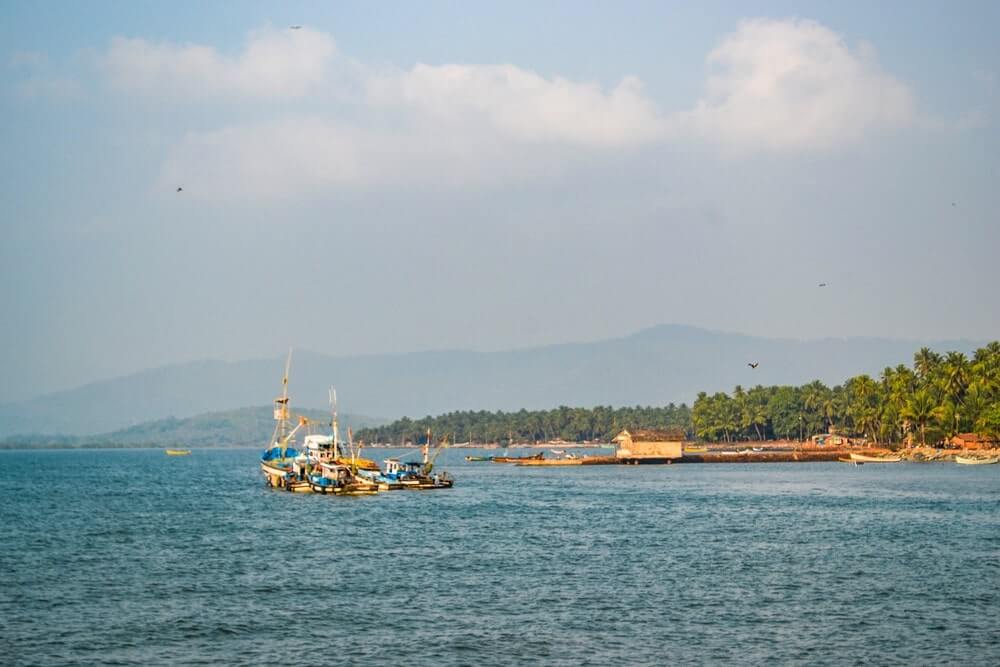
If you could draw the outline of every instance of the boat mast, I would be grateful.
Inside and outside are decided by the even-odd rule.
[[[276,423],[274,432],[272,436],[271,447],[281,442],[282,449],[281,456],[284,457],[284,449],[286,442],[286,437],[288,422],[290,417],[289,408],[288,385],[290,370],[290,364],[292,356],[292,348],[290,348],[288,354],[282,383],[283,387],[282,392],[282,396],[274,399],[273,417]]]
[[[351,469],[352,473],[357,473],[357,458],[353,442],[353,432],[351,426],[348,429],[348,444],[350,449],[351,455]]]
[[[447,437],[445,437],[436,449],[432,456],[428,460],[426,449],[424,458],[423,473],[428,476],[432,470],[437,457],[447,445],[448,441]]]

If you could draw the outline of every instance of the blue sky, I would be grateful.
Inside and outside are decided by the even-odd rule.
[[[5,370],[0,400],[12,400],[162,364],[195,359],[277,356],[290,345],[341,355],[436,348],[494,349],[622,335],[658,322],[678,322],[776,337],[875,336],[910,338],[996,338],[1000,325],[995,288],[1000,283],[997,172],[1000,51],[993,29],[1000,21],[998,3],[578,3],[194,3],[7,3],[0,7],[0,104],[4,150],[0,165],[1,362]]]

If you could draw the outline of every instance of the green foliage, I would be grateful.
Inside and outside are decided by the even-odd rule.
[[[670,405],[663,407],[635,407],[613,408],[605,405],[589,409],[561,406],[552,410],[507,412],[463,411],[415,420],[404,417],[388,425],[360,430],[355,434],[355,438],[370,443],[405,443],[424,444],[428,428],[435,440],[446,437],[454,442],[503,443],[543,442],[558,439],[572,442],[595,441],[606,442],[624,428],[656,428],[679,427],[691,432],[691,412],[687,405]]]
[[[899,443],[909,438],[925,443],[934,443],[971,430],[1000,438],[1000,343],[993,342],[975,352],[971,360],[957,351],[941,355],[925,348],[915,353],[913,370],[902,365],[884,370],[878,380],[866,375],[856,376],[831,389],[817,381],[800,387],[783,386],[755,387],[747,391],[738,385],[730,395],[699,393],[692,407],[694,433],[697,437],[711,441],[782,439],[803,439],[835,429],[845,435],[866,439],[875,444]]]

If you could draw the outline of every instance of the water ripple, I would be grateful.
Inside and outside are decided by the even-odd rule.
[[[353,499],[279,493],[264,488],[251,450],[196,451],[191,457],[170,458],[157,451],[0,453],[0,569],[6,576],[0,595],[0,644],[8,648],[0,662],[47,665],[248,664],[287,662],[447,665],[878,664],[999,664],[1000,653],[1000,465],[970,469],[944,465],[852,466],[801,464],[525,469],[463,462],[458,451],[446,451],[443,463],[460,481],[451,492],[403,492]]]

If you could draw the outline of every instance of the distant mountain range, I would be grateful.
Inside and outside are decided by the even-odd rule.
[[[275,423],[272,418],[272,406],[265,406],[202,414],[186,418],[169,418],[150,421],[113,432],[93,435],[12,435],[0,440],[0,449],[19,447],[56,447],[69,448],[133,446],[184,447],[264,446],[272,436]],[[348,430],[382,425],[386,421],[355,415],[340,415],[338,422],[346,440]],[[319,423],[313,432],[330,434],[330,412],[317,410],[302,410],[295,412]]]
[[[698,391],[731,390],[735,385],[802,384],[815,379],[833,385],[861,372],[877,375],[884,367],[912,363],[913,353],[924,345],[938,351],[959,350],[967,353],[983,345],[983,341],[918,341],[865,338],[798,340],[774,339],[711,331],[683,325],[662,325],[620,338],[588,343],[571,343],[495,352],[441,351],[338,357],[306,351],[294,352],[289,386],[293,409],[324,409],[329,385],[338,387],[342,411],[393,419],[404,415],[414,417],[465,409],[510,410],[576,406],[692,403]],[[20,402],[0,405],[0,438],[14,434],[56,434],[83,435],[107,433],[170,417],[178,418],[265,404],[279,392],[284,363],[283,357],[235,362],[205,361],[166,366]]]

